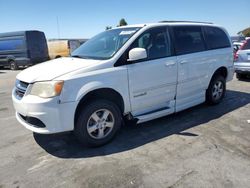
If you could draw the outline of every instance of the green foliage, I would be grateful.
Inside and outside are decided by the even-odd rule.
[[[117,26],[123,26],[128,25],[125,19],[123,18],[119,21],[119,25]]]
[[[250,27],[249,27],[237,33],[240,34],[241,34],[246,37],[250,37]]]
[[[118,27],[128,25],[128,24],[124,18],[123,18],[118,22],[120,23],[116,26]],[[112,26],[107,26],[106,25],[105,30],[109,30],[112,29]]]
[[[250,31],[246,32],[245,32],[244,36],[246,37],[250,37]]]

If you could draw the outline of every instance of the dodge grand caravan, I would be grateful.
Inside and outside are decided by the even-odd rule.
[[[188,22],[160,22],[158,23],[126,26],[113,29],[100,33],[85,43],[72,53],[72,57],[56,59],[28,68],[17,75],[16,82],[12,95],[17,120],[25,127],[37,133],[48,134],[69,131],[73,131],[81,143],[91,146],[98,146],[106,143],[112,139],[120,128],[123,120],[128,119],[141,123],[186,109],[206,101],[211,104],[218,104],[224,96],[226,88],[226,82],[231,80],[234,72],[233,63],[233,49],[227,32],[221,27],[210,23]]]

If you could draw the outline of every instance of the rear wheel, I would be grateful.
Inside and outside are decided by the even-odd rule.
[[[84,145],[91,146],[100,146],[105,144],[112,140],[112,139],[120,128],[121,126],[121,114],[120,110],[117,105],[112,102],[105,100],[96,100],[84,106],[79,115],[76,123],[74,132],[79,141]]]
[[[10,63],[10,69],[13,70],[18,70],[18,67],[15,61],[13,60],[12,60],[8,63]]]
[[[225,94],[226,86],[226,82],[224,77],[220,75],[217,75],[213,77],[206,92],[206,99],[209,104],[216,104],[220,103],[223,98]]]
[[[247,78],[245,77],[247,76],[240,73],[236,73],[236,78],[240,80],[241,79]]]

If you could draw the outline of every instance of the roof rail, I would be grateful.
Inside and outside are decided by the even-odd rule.
[[[163,20],[164,21],[159,21],[159,23],[171,23],[178,22],[191,23],[200,23],[213,24],[212,22],[206,22],[192,21],[177,21],[171,20],[167,21]]]

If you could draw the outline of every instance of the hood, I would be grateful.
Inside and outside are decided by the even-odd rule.
[[[95,65],[101,61],[99,60],[93,60],[76,58],[68,57],[63,57],[65,58],[60,58],[52,60],[42,63],[39,64],[26,69],[19,73],[16,78],[22,81],[29,83],[40,81],[52,80],[58,77],[71,72],[77,70],[89,67]]]

